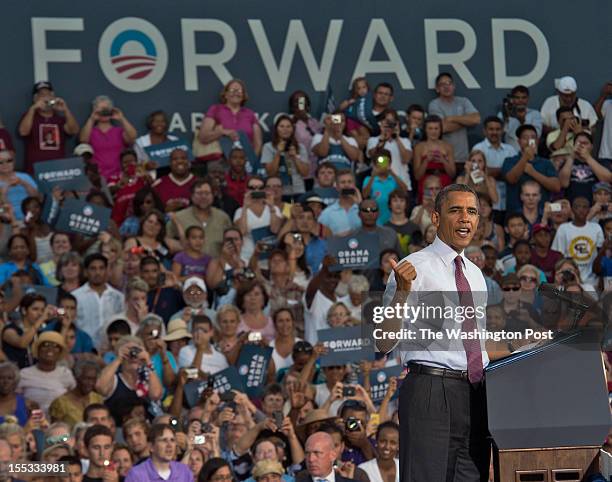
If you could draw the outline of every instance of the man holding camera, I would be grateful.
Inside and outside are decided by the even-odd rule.
[[[350,170],[346,169],[338,172],[336,176],[336,186],[340,195],[337,201],[324,209],[317,220],[334,236],[341,236],[361,227],[358,204],[361,200],[361,196],[356,187],[354,175]]]
[[[521,150],[520,154],[506,159],[503,164],[501,172],[507,183],[507,194],[506,211],[510,213],[522,211],[520,198],[521,186],[528,180],[534,180],[543,187],[541,203],[548,201],[551,193],[555,193],[561,191],[561,184],[557,176],[557,172],[552,162],[537,155],[538,137],[536,127],[526,124],[519,127],[516,133],[519,140]]]
[[[580,120],[581,125],[587,129],[592,130],[597,122],[597,115],[593,107],[588,101],[578,98],[577,93],[577,84],[575,79],[570,76],[565,76],[559,79],[555,79],[555,87],[557,94],[549,97],[545,100],[541,108],[541,115],[543,120],[544,126],[550,130],[558,128],[559,124],[556,117],[556,112],[559,107],[570,107],[574,113]]]
[[[340,113],[327,116],[324,121],[324,130],[323,134],[316,134],[312,140],[311,149],[314,154],[318,157],[318,163],[329,162],[338,170],[345,169],[353,169],[354,163],[358,161],[361,155],[357,142],[354,138],[343,135],[346,123],[345,115]]]
[[[383,120],[379,123],[381,131],[379,137],[370,137],[367,146],[367,154],[370,159],[375,160],[378,151],[383,149],[389,152],[391,173],[398,177],[404,185],[403,190],[412,191],[409,169],[409,164],[412,159],[413,153],[410,140],[400,136],[400,125],[398,116],[394,110],[389,109],[383,112]],[[372,165],[374,170],[375,164]]]
[[[79,125],[63,99],[55,96],[52,84],[47,81],[38,81],[33,88],[33,103],[22,117],[18,127],[19,135],[24,138],[26,151],[25,156],[25,170],[29,173],[33,172],[33,163],[38,162],[66,157],[65,146],[66,136],[76,135],[79,131]]]
[[[399,188],[403,191],[407,190],[406,183],[393,171],[392,164],[392,155],[389,150],[382,148],[376,148],[371,151],[371,155],[373,160],[372,175],[365,178],[362,191],[365,198],[373,198],[376,202],[378,207],[379,213],[377,224],[382,227],[390,218],[389,202],[388,202],[390,193]]]
[[[513,88],[510,93],[502,102],[502,112],[498,115],[504,122],[505,141],[516,150],[520,150],[520,148],[516,134],[516,130],[523,124],[533,125],[536,129],[539,138],[542,133],[542,128],[543,124],[542,117],[539,111],[528,107],[530,93],[528,88],[522,85],[518,85]]]

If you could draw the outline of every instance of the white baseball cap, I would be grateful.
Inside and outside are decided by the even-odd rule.
[[[569,76],[565,76],[555,80],[555,87],[558,91],[562,93],[567,94],[573,93],[577,91],[577,85],[576,81],[573,77]]]
[[[185,291],[194,285],[200,288],[202,291],[207,292],[206,284],[202,278],[195,276],[193,276],[189,278],[183,283],[183,291]]]

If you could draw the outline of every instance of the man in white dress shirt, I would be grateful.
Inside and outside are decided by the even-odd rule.
[[[488,481],[489,449],[487,438],[486,395],[483,380],[488,357],[484,347],[484,339],[476,338],[469,340],[447,336],[442,339],[422,337],[419,341],[401,343],[402,361],[408,366],[409,372],[400,389],[400,469],[402,482],[459,482]],[[393,271],[389,279],[384,297],[385,306],[438,306],[440,300],[446,309],[452,306],[453,316],[439,320],[427,319],[422,315],[417,315],[409,321],[399,318],[385,320],[380,327],[384,332],[395,331],[408,327],[418,332],[419,328],[427,327],[444,335],[447,328],[458,329],[460,333],[475,333],[484,330],[486,323],[485,316],[479,316],[479,310],[486,307],[486,282],[479,268],[465,257],[464,250],[470,243],[477,229],[479,219],[477,195],[468,185],[453,184],[443,189],[436,199],[431,221],[437,228],[437,237],[430,246],[405,258],[398,263],[392,262]],[[389,352],[398,341],[376,340],[380,351]],[[465,317],[459,318],[459,309],[464,310]],[[470,305],[472,315],[467,313]]]
[[[306,439],[305,450],[305,457],[306,471],[299,472],[296,476],[296,482],[357,482],[353,479],[346,478],[335,472],[334,465],[338,454],[334,447],[334,442],[332,436],[325,432],[315,432]]]

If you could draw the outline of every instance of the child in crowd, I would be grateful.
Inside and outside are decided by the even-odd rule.
[[[172,270],[181,282],[192,276],[198,276],[204,278],[209,264],[212,259],[211,255],[203,254],[205,234],[204,229],[200,226],[195,225],[188,228],[186,232],[186,236],[187,246],[185,250],[181,251],[174,256],[172,264]]]

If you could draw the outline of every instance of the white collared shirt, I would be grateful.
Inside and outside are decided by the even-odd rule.
[[[455,279],[455,259],[458,253],[436,236],[433,243],[422,250],[405,257],[416,269],[417,277],[412,283],[411,291],[405,303],[410,306],[430,306],[456,309],[460,306]],[[434,340],[420,341],[421,333],[417,331],[418,339],[414,341],[405,341],[400,344],[402,364],[412,361],[438,367],[444,367],[456,370],[467,370],[467,359],[462,340],[458,337],[449,339],[445,336],[443,340]],[[463,261],[463,272],[470,285],[475,309],[486,310],[487,294],[487,286],[481,270],[465,256],[464,251],[460,255]],[[445,335],[447,329],[461,329],[462,324],[451,318],[440,320],[432,318],[417,317],[414,323],[404,318],[404,327],[413,331],[423,328],[431,328],[433,332],[442,330]],[[384,295],[384,306],[390,306],[397,287],[393,271],[389,278]],[[485,340],[481,339],[483,366],[487,366],[489,360],[485,348]],[[486,315],[476,318],[478,328],[483,331],[486,326]]]
[[[335,471],[332,469],[331,473],[324,477],[315,477],[311,476],[313,482],[318,482],[321,480],[325,480],[328,482],[335,482]]]
[[[124,295],[119,291],[108,284],[101,296],[91,288],[89,282],[85,284],[71,293],[77,298],[77,316],[76,325],[90,335],[96,347],[100,347],[101,343],[105,341],[104,338],[105,334],[100,332],[101,327],[105,325],[105,322],[114,316],[124,311]]]

